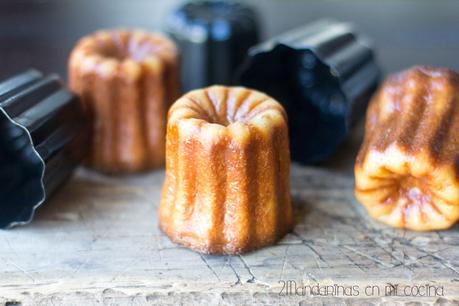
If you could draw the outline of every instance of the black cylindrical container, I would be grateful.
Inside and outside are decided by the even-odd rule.
[[[178,45],[181,55],[182,89],[186,91],[214,84],[229,85],[233,80],[235,70],[244,60],[248,49],[259,42],[259,37],[256,14],[250,7],[239,3],[223,1],[198,1],[187,3],[172,12],[167,21],[167,26],[166,30]]]
[[[283,104],[289,116],[289,128],[292,159],[304,163],[309,163],[323,160],[330,156],[345,138],[353,124],[364,114],[369,98],[376,87],[380,76],[380,71],[376,63],[374,54],[367,42],[355,34],[350,24],[328,20],[322,20],[276,37],[251,49],[247,60],[239,72],[238,83],[253,88],[266,92]]]
[[[30,222],[37,207],[42,204],[71,173],[83,157],[87,132],[87,123],[76,97],[64,88],[56,75],[46,76],[35,70],[30,70],[0,83],[0,229]]]

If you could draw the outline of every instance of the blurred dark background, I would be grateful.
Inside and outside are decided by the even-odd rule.
[[[263,39],[280,33],[291,28],[302,25],[322,17],[331,17],[344,21],[351,21],[364,33],[371,38],[376,48],[379,60],[385,72],[396,71],[415,64],[428,64],[449,67],[459,71],[459,1],[455,0],[432,1],[422,0],[388,0],[380,1],[358,0],[327,0],[323,1],[291,0],[248,0],[247,2],[257,9],[261,20]],[[82,36],[97,29],[113,27],[138,27],[153,30],[162,30],[166,14],[173,8],[183,2],[175,0],[107,0],[102,1],[82,0],[50,0],[34,1],[0,0],[0,79],[31,66],[47,72],[57,72],[65,77],[67,57],[75,42]]]

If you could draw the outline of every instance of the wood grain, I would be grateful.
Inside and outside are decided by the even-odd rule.
[[[157,211],[164,172],[160,171],[135,177],[110,178],[81,169],[54,198],[40,209],[33,223],[27,226],[0,232],[0,304],[12,305],[16,302],[26,305],[171,305],[184,304],[257,305],[310,303],[341,304],[345,302],[333,296],[308,297],[295,295],[281,296],[282,280],[295,280],[298,284],[343,285],[360,285],[360,296],[349,298],[346,303],[408,303],[416,299],[426,303],[446,303],[459,301],[459,239],[457,227],[443,232],[420,233],[391,229],[370,219],[353,198],[353,176],[347,172],[292,165],[291,180],[297,218],[296,229],[277,245],[239,256],[213,256],[201,255],[173,244],[158,228]],[[406,284],[429,284],[443,287],[444,296],[417,298],[374,296],[366,296],[362,289],[368,285],[377,285],[383,288],[387,283]]]

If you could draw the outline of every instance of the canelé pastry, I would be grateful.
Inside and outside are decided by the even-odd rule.
[[[204,89],[191,91],[176,102],[169,111],[166,142],[166,177],[160,207],[160,227],[172,240],[183,245],[204,253],[229,254],[240,253],[273,243],[284,235],[292,228],[293,218],[289,187],[289,168],[290,164],[287,121],[286,115],[282,106],[270,97],[257,91],[239,87],[214,86]]]
[[[164,161],[164,147],[167,111],[170,105],[178,96],[177,52],[174,43],[161,35],[139,31],[112,30],[97,32],[81,39],[71,53],[69,61],[69,76],[70,88],[80,96],[86,112],[91,116],[93,124],[88,165],[106,172],[132,172],[146,170],[162,165]]]
[[[448,228],[459,220],[459,75],[452,71],[446,69],[427,67],[416,67],[388,78],[373,99],[367,113],[364,141],[358,155],[355,167],[356,186],[355,191],[357,199],[366,207],[371,216],[392,226],[416,230],[431,230]]]

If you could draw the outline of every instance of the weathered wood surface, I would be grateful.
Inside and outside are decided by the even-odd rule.
[[[156,215],[164,173],[160,171],[135,177],[110,178],[81,169],[72,179],[52,200],[40,209],[33,223],[27,226],[0,232],[0,304],[12,305],[16,302],[26,305],[137,305],[220,304],[251,305],[328,303],[335,304],[345,302],[333,296],[308,297],[297,295],[281,296],[282,280],[294,280],[299,285],[359,285],[359,295],[348,299],[347,303],[388,303],[417,301],[442,305],[459,299],[459,242],[458,227],[442,232],[420,233],[391,229],[370,219],[353,197],[353,179],[349,161],[343,161],[347,168],[343,170],[337,165],[326,168],[292,166],[292,191],[298,215],[296,229],[277,245],[239,256],[211,256],[201,255],[173,244],[159,230]],[[384,288],[388,283],[404,285],[429,285],[443,288],[442,296],[415,298],[384,296]],[[364,289],[368,285],[380,286],[380,294],[365,294]]]

